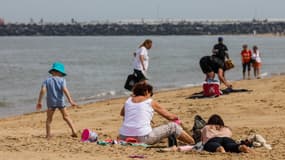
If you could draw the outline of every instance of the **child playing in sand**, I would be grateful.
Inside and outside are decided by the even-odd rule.
[[[66,109],[65,106],[64,93],[67,98],[69,102],[72,106],[76,106],[77,105],[72,99],[70,95],[69,91],[66,86],[66,82],[64,78],[62,77],[66,76],[65,69],[63,64],[59,62],[55,62],[52,66],[52,69],[49,70],[49,72],[52,76],[46,79],[43,83],[40,91],[36,109],[39,110],[42,108],[42,99],[45,93],[47,92],[46,100],[48,109],[47,110],[46,131],[46,138],[49,139],[51,138],[51,124],[54,112],[58,108],[62,114],[63,118],[71,129],[72,133],[71,137],[77,137],[77,135],[75,131],[74,125],[68,114]]]

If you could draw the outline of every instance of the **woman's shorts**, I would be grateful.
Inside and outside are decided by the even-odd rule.
[[[253,67],[256,68],[261,68],[261,63],[259,62],[255,62],[254,64],[253,62]]]

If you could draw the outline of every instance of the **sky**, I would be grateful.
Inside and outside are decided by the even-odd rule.
[[[6,21],[4,22],[28,22],[32,19],[35,21],[42,19],[46,22],[69,22],[73,18],[78,22],[103,21],[110,21],[148,19],[173,19],[196,20],[252,20],[253,18],[258,19],[285,19],[285,0],[139,0],[60,0],[0,0],[0,17]]]

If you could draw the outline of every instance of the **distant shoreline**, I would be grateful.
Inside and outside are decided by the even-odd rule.
[[[69,24],[60,23],[52,24],[37,23],[25,24],[0,24],[0,36],[129,36],[133,35],[135,36],[158,35],[271,35],[284,36],[285,34],[284,27],[285,29],[285,21],[258,21],[255,20],[251,21],[236,21],[214,22],[199,22],[183,21],[173,22],[149,23],[145,22],[137,23],[97,23],[93,24],[83,23],[78,23],[74,22]]]

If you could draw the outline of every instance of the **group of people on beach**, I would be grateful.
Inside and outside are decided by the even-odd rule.
[[[247,44],[245,44],[241,47],[243,48],[241,52],[241,56],[243,71],[243,78],[245,81],[246,77],[246,68],[248,73],[247,75],[247,79],[248,79],[252,78],[250,76],[251,66],[253,67],[254,71],[254,77],[258,79],[260,78],[261,62],[261,56],[257,46],[255,44],[253,47],[253,51],[252,51],[249,49]]]
[[[230,88],[233,86],[226,80],[225,73],[228,69],[229,69],[226,64],[227,60],[231,61],[228,53],[228,49],[226,45],[223,43],[223,39],[224,38],[220,37],[218,39],[218,43],[214,45],[213,49],[212,50],[212,55],[202,57],[200,60],[200,66],[204,74],[206,74],[206,78],[205,81],[213,80],[215,78],[215,74],[217,74],[219,79],[221,83],[223,83],[226,87]],[[242,67],[243,78],[245,81],[246,77],[246,69],[248,72],[248,79],[250,79],[250,75],[251,67],[253,67],[254,71],[254,77],[258,79],[262,77],[260,77],[261,65],[261,56],[257,46],[255,44],[253,47],[253,52],[249,49],[247,44],[244,44],[241,53],[240,52],[241,57]]]
[[[138,79],[132,90],[132,94],[130,96],[125,102],[121,110],[120,114],[123,118],[122,125],[119,130],[119,140],[125,140],[128,138],[133,138],[139,142],[151,145],[160,142],[161,140],[173,135],[179,140],[187,144],[193,145],[196,143],[192,136],[183,129],[181,125],[182,122],[177,115],[170,112],[152,98],[153,94],[153,87],[148,83],[146,74],[149,63],[148,51],[152,46],[152,41],[147,38],[139,47],[134,54],[134,73]],[[42,100],[46,92],[47,111],[46,128],[46,137],[47,139],[51,138],[51,124],[54,112],[58,108],[70,128],[72,133],[71,137],[77,137],[76,130],[72,121],[66,110],[64,96],[65,95],[72,106],[78,105],[73,100],[67,88],[65,78],[66,74],[64,64],[59,62],[55,62],[49,72],[52,75],[46,79],[42,84],[36,108],[39,110],[42,108]],[[230,128],[225,125],[222,118],[218,114],[213,114],[209,119],[205,127],[201,130],[202,136],[201,140],[206,151],[213,152],[251,152],[250,148],[243,144],[236,143],[232,138],[232,133]],[[200,59],[200,64],[202,71],[206,74],[206,78],[214,78],[215,73],[218,73],[219,78],[227,87],[231,87],[224,77],[224,58],[228,56],[226,46],[220,43],[213,50],[214,56],[206,56]],[[152,120],[155,112],[169,121],[169,123],[152,128]],[[219,51],[222,48],[224,52]]]

